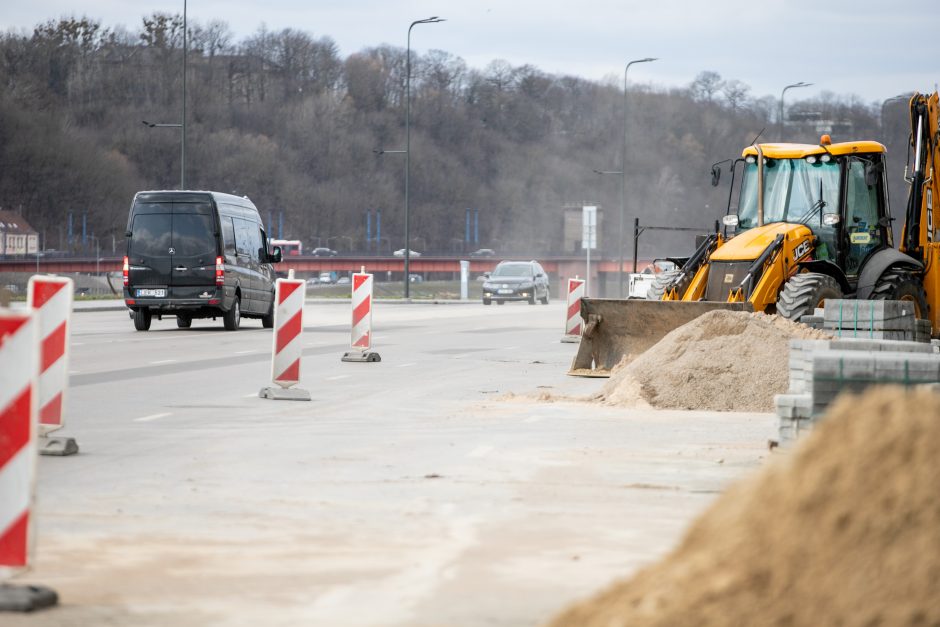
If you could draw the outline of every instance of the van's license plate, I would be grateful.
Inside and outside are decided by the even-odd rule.
[[[501,294],[510,294],[514,291],[511,289],[498,289],[498,293]]]
[[[162,288],[156,289],[145,289],[136,289],[137,297],[166,297],[166,290]]]

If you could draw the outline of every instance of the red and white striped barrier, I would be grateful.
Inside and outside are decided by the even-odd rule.
[[[567,299],[565,333],[561,342],[580,342],[582,330],[582,321],[580,313],[581,298],[584,296],[585,288],[585,280],[574,278],[568,280]]]
[[[47,438],[48,434],[64,427],[65,402],[68,389],[68,356],[72,307],[73,281],[68,278],[36,275],[30,278],[28,284],[28,307],[35,312],[40,346],[38,397],[40,453],[50,455],[70,455],[78,452],[78,447],[73,438]]]
[[[342,361],[359,362],[376,362],[381,361],[380,355],[372,350],[372,314],[373,292],[373,275],[365,272],[364,267],[360,273],[354,273],[352,279],[352,300],[351,349],[343,355]]]
[[[278,386],[262,388],[259,397],[277,400],[310,400],[310,395],[308,391],[293,387],[299,382],[302,350],[303,308],[305,297],[305,281],[297,279],[276,279],[275,296],[275,304],[272,361],[272,381]]]
[[[36,451],[37,398],[36,393],[39,356],[35,317],[29,311],[17,312],[0,309],[0,579],[27,568],[32,548],[32,520],[31,513],[35,483]]]

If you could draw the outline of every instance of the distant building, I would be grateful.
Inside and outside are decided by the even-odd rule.
[[[35,255],[39,250],[39,235],[20,214],[7,210],[0,209],[0,256]]]

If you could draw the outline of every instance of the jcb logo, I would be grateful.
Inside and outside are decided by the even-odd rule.
[[[794,249],[794,260],[798,260],[807,254],[810,250],[811,246],[809,240],[805,240]]]
[[[729,284],[733,282],[734,277],[733,273],[726,273],[724,276],[723,282]]]
[[[928,188],[926,192],[926,202],[927,206],[926,217],[927,221],[926,236],[928,242],[932,242],[934,233],[932,198],[932,189]]]

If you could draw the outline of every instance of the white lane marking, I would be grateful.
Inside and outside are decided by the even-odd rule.
[[[515,350],[519,348],[518,346],[508,346],[510,347],[505,347],[504,350]]]
[[[172,413],[169,412],[165,413],[160,413],[134,419],[135,422],[147,422],[155,420],[172,415]]]
[[[349,375],[335,375],[337,376],[326,377],[325,380],[328,381],[334,381],[343,379],[348,378],[351,376]]]
[[[80,372],[82,371],[74,370],[69,370],[69,375],[74,375],[82,373]]]
[[[481,458],[486,456],[490,454],[494,449],[494,447],[485,445],[475,448],[467,454],[467,458]]]
[[[70,344],[72,345],[70,346],[82,346],[85,344],[83,343],[78,342],[74,342]]]
[[[259,393],[258,392],[254,392],[244,396],[243,398],[254,398],[259,397]]]
[[[171,359],[167,360],[162,360],[154,361],[150,362],[150,365],[159,365],[173,363],[177,362],[178,361],[174,359]]]
[[[242,351],[237,351],[233,354],[239,355],[253,353],[258,352],[254,350],[244,350]]]
[[[418,364],[416,362],[412,362],[410,363],[406,363],[395,366],[397,368],[403,368],[413,366]]]
[[[523,420],[524,423],[534,423],[539,422],[543,419],[542,418],[538,416],[531,416]]]

